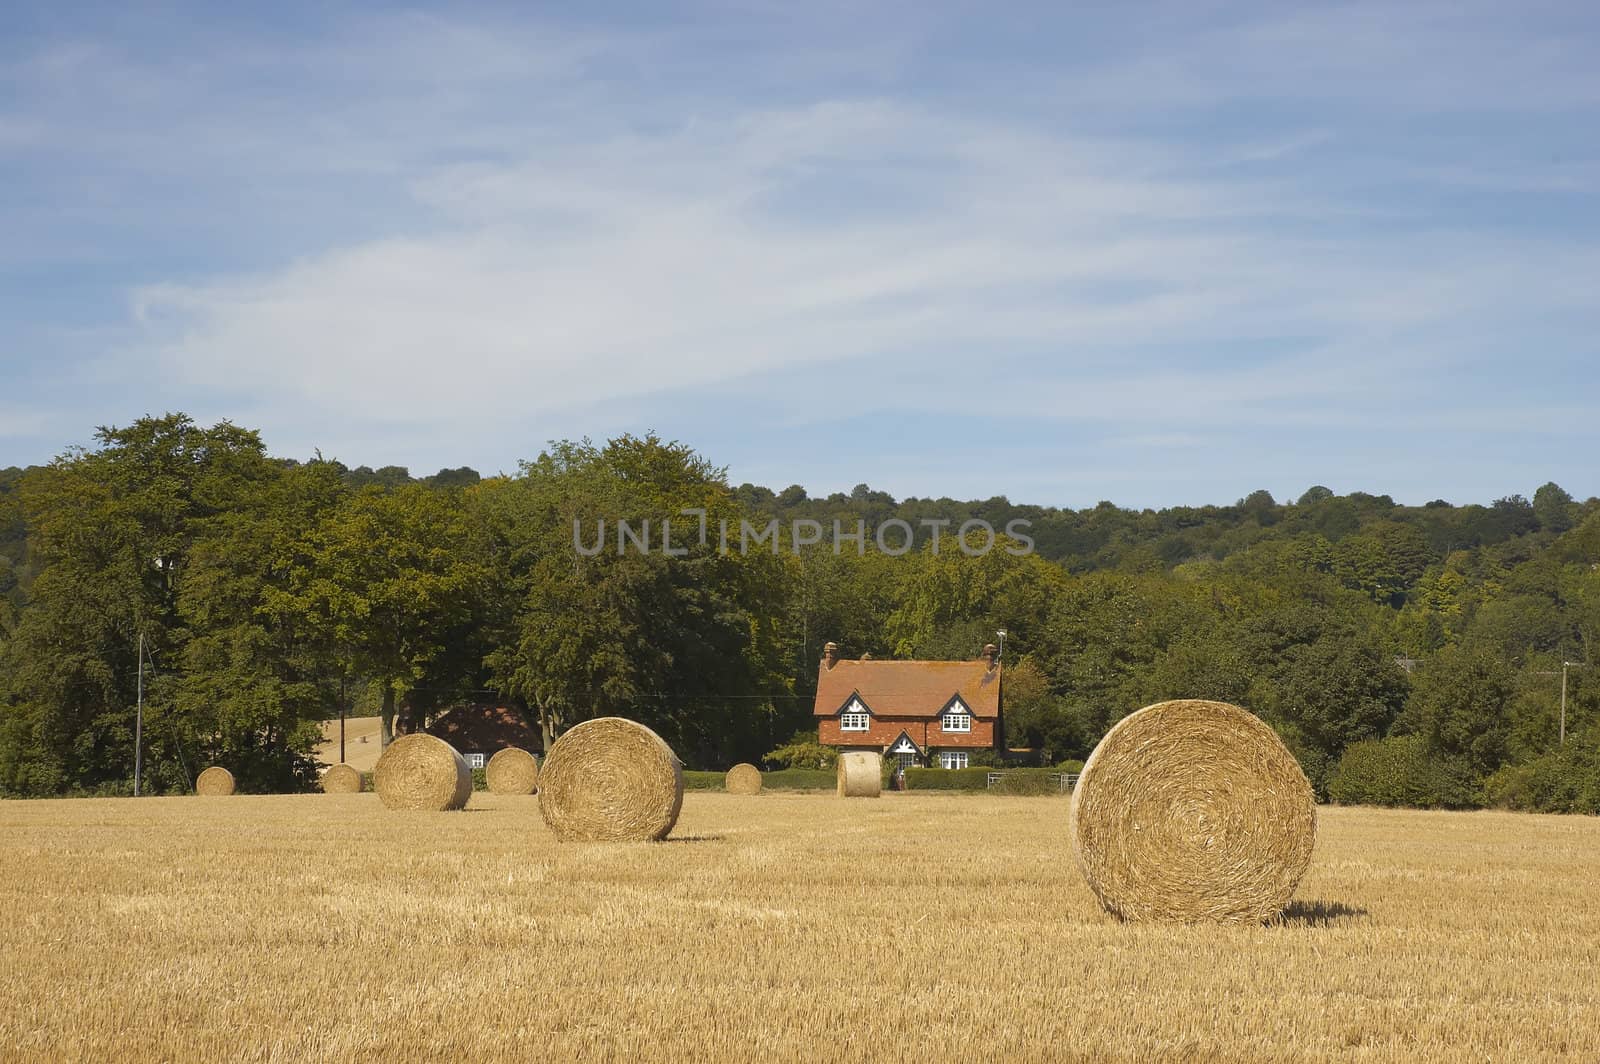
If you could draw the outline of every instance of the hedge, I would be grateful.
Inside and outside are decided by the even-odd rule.
[[[1472,808],[1482,804],[1481,788],[1468,769],[1429,754],[1421,736],[1400,736],[1354,743],[1346,748],[1327,780],[1328,797],[1336,803],[1421,807]]]
[[[482,768],[473,768],[471,771],[474,791],[487,791],[486,769]],[[374,771],[360,772],[363,792],[370,793],[375,790],[374,777]]]
[[[1569,745],[1563,749],[1518,765],[1504,767],[1489,777],[1485,784],[1486,799],[1491,805],[1522,811],[1593,814],[1600,813],[1600,758],[1588,744],[1580,741]]]
[[[762,780],[764,789],[801,790],[832,790],[836,788],[837,780],[835,770],[791,768],[763,773]]]
[[[1062,793],[1060,782],[1061,769],[969,767],[965,769],[908,768],[905,772],[907,790],[935,790],[980,791],[996,794],[1023,795],[1045,795]],[[988,784],[989,772],[999,772],[1002,776],[991,788]]]
[[[836,773],[830,770],[790,769],[762,772],[763,790],[833,790],[836,785]],[[714,771],[698,771],[684,770],[685,790],[724,790],[726,773]]]

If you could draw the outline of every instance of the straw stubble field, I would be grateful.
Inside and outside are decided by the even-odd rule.
[[[872,802],[811,795],[691,793],[667,843],[557,845],[537,814],[536,797],[478,795],[465,812],[408,814],[385,810],[375,794],[0,803],[0,1045],[7,1059],[621,1059],[771,1060],[1106,1059],[1600,1059],[1594,974],[1600,967],[1600,819],[1323,809],[1316,855],[1287,918],[1276,927],[1238,928],[1125,926],[1104,915],[1071,863],[1064,800],[893,794]]]

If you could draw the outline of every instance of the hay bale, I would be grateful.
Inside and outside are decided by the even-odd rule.
[[[881,795],[882,781],[882,755],[874,751],[844,751],[839,754],[837,766],[837,795],[841,797],[877,797]]]
[[[438,737],[424,733],[413,733],[396,739],[382,752],[373,774],[374,790],[389,809],[438,811],[457,810],[465,807],[473,789],[472,775],[465,758],[448,743]]]
[[[1073,794],[1070,816],[1075,857],[1086,879],[1106,910],[1123,919],[1137,921],[1259,923],[1281,913],[1310,862],[1317,819],[1311,786],[1294,758],[1270,727],[1240,707],[1213,701],[1181,700],[1151,705],[1125,718],[1108,732],[1088,759]]]
[[[361,773],[348,763],[342,763],[331,766],[322,776],[322,790],[328,794],[360,793],[363,788]]]
[[[669,746],[653,731],[633,721],[608,716],[584,722],[565,732],[549,749],[539,776],[539,806],[544,819],[559,841],[649,841],[665,838],[675,823],[681,807],[683,788],[682,765]]]
[[[525,749],[509,747],[496,752],[488,761],[485,772],[487,785],[490,792],[496,794],[531,795],[535,793],[539,768],[537,759]]]
[[[760,770],[754,764],[740,763],[729,770],[725,777],[725,789],[728,793],[740,795],[758,795],[762,788],[762,778]]]
[[[195,782],[195,791],[198,796],[229,796],[235,793],[235,780],[230,771],[220,766],[210,766],[201,772]]]

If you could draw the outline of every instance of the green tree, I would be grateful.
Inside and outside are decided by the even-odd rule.
[[[1535,491],[1532,507],[1539,526],[1543,530],[1559,534],[1571,528],[1574,522],[1573,515],[1574,506],[1572,496],[1553,482],[1548,482]]]
[[[256,434],[224,423],[204,429],[179,413],[98,431],[96,450],[76,449],[24,477],[18,494],[38,575],[0,666],[7,704],[0,760],[0,787],[23,793],[50,793],[131,780],[139,641],[161,672],[148,693],[154,714],[170,704],[175,673],[189,638],[178,605],[191,555],[209,520],[246,505],[255,492],[279,473]],[[152,771],[176,784],[182,777],[165,755],[166,731],[152,732]]]
[[[766,763],[783,767],[824,770],[832,770],[837,763],[838,751],[834,748],[820,744],[817,731],[808,731],[794,734],[789,741],[761,757]]]
[[[1431,755],[1462,766],[1480,779],[1499,768],[1506,759],[1511,728],[1512,710],[1517,691],[1514,672],[1503,661],[1485,650],[1448,648],[1435,655],[1415,676],[1412,693],[1396,729],[1401,733],[1414,733],[1424,737]]]
[[[507,635],[488,657],[497,689],[528,703],[549,741],[567,727],[591,716],[621,714],[645,721],[699,760],[724,760],[735,751],[752,756],[772,743],[775,709],[768,697],[784,695],[783,613],[784,569],[780,557],[765,550],[740,553],[740,520],[746,516],[726,486],[724,474],[682,445],[628,435],[599,448],[585,442],[557,444],[499,489],[495,502],[505,585],[516,598]],[[684,510],[704,511],[704,539],[698,517]],[[723,528],[729,529],[729,549],[722,550]]]
[[[1327,774],[1349,744],[1383,737],[1405,705],[1409,684],[1391,651],[1352,632],[1341,638],[1331,634],[1315,641],[1288,647],[1276,672],[1268,713],[1290,737],[1315,788],[1324,794]]]
[[[393,490],[370,486],[352,495],[327,515],[311,536],[307,564],[294,569],[287,596],[275,607],[302,619],[313,639],[347,657],[356,672],[378,688],[384,745],[393,740],[397,719],[403,730],[414,730],[427,710],[476,689],[481,655],[474,652],[490,574],[471,548],[464,508],[457,496],[409,483]]]
[[[316,564],[317,530],[343,503],[349,493],[336,467],[324,461],[286,468],[235,508],[209,518],[191,554],[179,597],[179,609],[186,631],[181,673],[173,690],[176,713],[169,723],[204,760],[226,764],[245,788],[281,791],[309,786],[316,781],[310,751],[321,736],[318,721],[338,711],[340,694],[351,681],[350,664],[289,589],[312,573]],[[159,736],[166,730],[159,707],[152,720],[152,733]]]

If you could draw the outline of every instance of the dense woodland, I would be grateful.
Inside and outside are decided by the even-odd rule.
[[[549,738],[589,715],[627,714],[660,730],[692,767],[721,768],[742,759],[802,765],[822,755],[805,738],[821,645],[835,639],[850,656],[968,658],[1005,628],[1007,743],[1049,763],[1083,757],[1120,716],[1163,697],[1210,697],[1244,704],[1280,730],[1324,798],[1410,804],[1600,811],[1600,674],[1569,669],[1564,746],[1559,735],[1562,662],[1586,663],[1600,624],[1600,500],[1576,501],[1554,483],[1484,505],[1399,506],[1391,498],[1311,487],[1292,502],[1258,491],[1232,505],[1135,511],[1106,502],[1078,511],[992,500],[896,499],[864,486],[825,498],[727,482],[724,472],[687,448],[651,437],[553,445],[510,477],[482,478],[467,468],[414,479],[407,470],[274,458],[254,431],[170,415],[108,430],[44,467],[0,470],[0,791],[12,795],[119,793],[130,786],[141,637],[145,648],[145,786],[181,791],[203,763],[226,762],[249,790],[309,786],[319,722],[341,712],[381,712],[388,728],[407,729],[456,701],[493,698],[521,707]],[[685,508],[706,510],[709,521],[909,522],[925,539],[904,556],[823,545],[730,553],[675,530],[682,554],[574,550],[573,523],[674,518]],[[932,552],[923,519],[1030,520],[1033,554]]]

